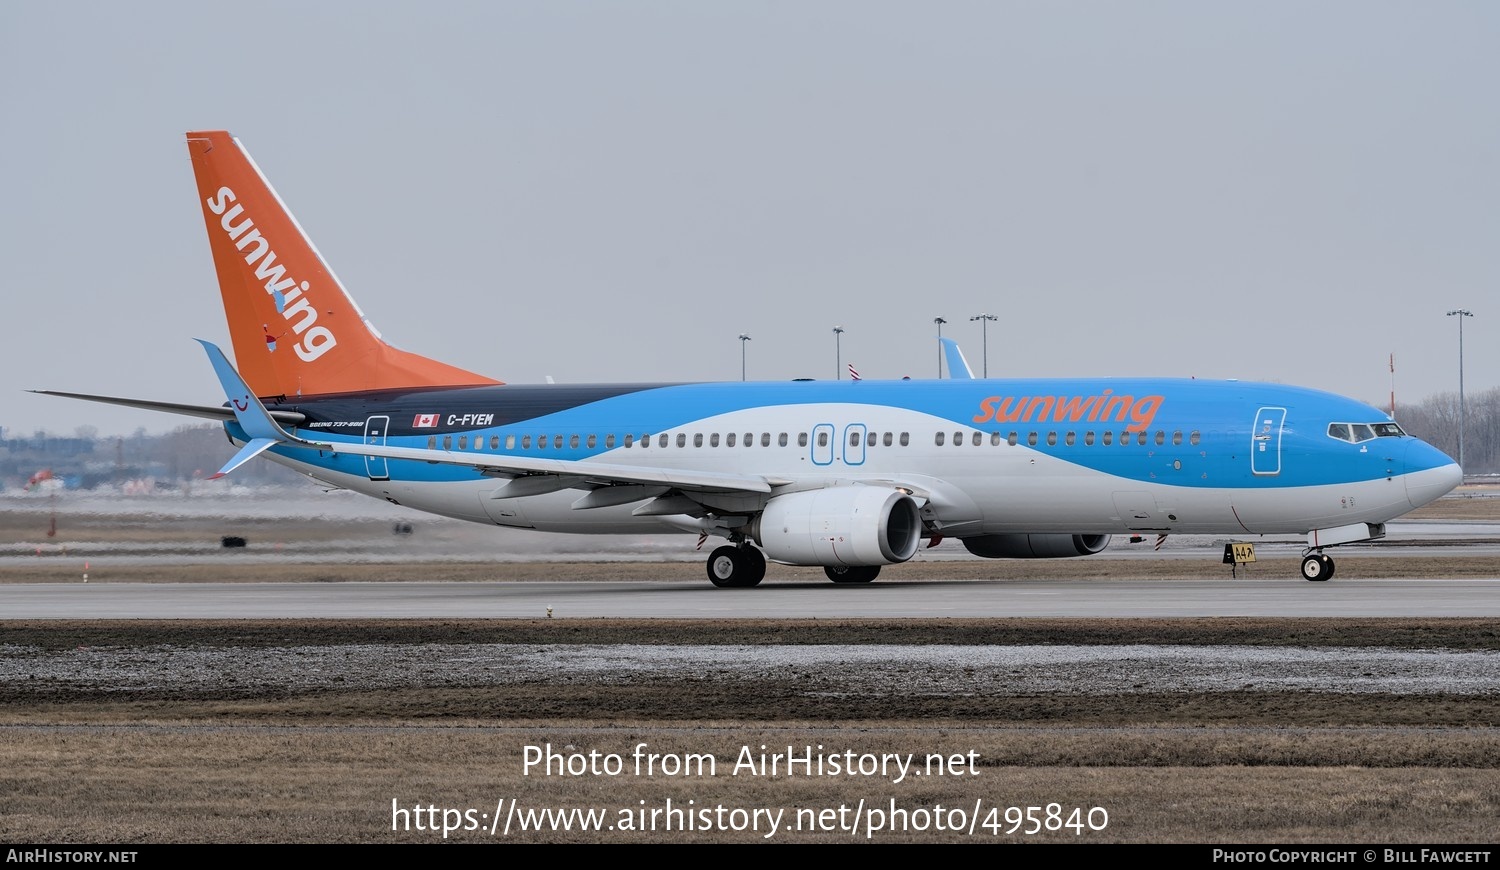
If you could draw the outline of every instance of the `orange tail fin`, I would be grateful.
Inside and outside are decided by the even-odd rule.
[[[251,388],[260,396],[319,394],[390,388],[492,384],[501,382],[389,346],[365,317],[239,142],[224,131],[188,132],[187,139],[238,369]]]

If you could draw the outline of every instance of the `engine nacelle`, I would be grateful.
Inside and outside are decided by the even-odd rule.
[[[1061,558],[1095,554],[1105,549],[1111,539],[1109,535],[1051,534],[999,534],[964,538],[961,543],[974,555],[986,558]]]
[[[921,541],[922,526],[918,508],[911,496],[893,489],[870,486],[852,485],[786,494],[772,498],[750,530],[770,559],[787,564],[833,566],[874,566],[904,562],[915,554]]]

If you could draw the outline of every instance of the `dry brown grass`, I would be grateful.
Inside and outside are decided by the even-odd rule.
[[[1067,732],[849,723],[839,727],[674,727],[635,722],[588,730],[557,723],[520,728],[135,728],[10,732],[0,749],[0,781],[8,796],[0,837],[8,841],[95,842],[436,842],[442,833],[392,829],[392,804],[492,811],[500,799],[515,799],[527,808],[605,808],[612,814],[671,801],[680,806],[812,810],[897,805],[909,810],[1057,804],[1108,810],[1110,823],[1103,831],[978,835],[980,841],[1270,843],[1490,843],[1500,805],[1500,777],[1489,754],[1489,767],[1267,763],[1283,745],[1288,754],[1305,757],[1350,741],[1372,743],[1367,757],[1380,758],[1383,742],[1400,756],[1404,741],[1392,735],[1373,735],[1244,734],[1220,730]],[[743,745],[758,753],[760,745],[880,753],[975,753],[982,762],[974,776],[913,778],[898,784],[880,778],[732,776],[728,773]],[[713,754],[717,775],[688,777],[522,776],[523,748],[548,743],[558,750],[628,755],[639,742],[658,752]],[[762,836],[749,832],[511,833],[509,842],[758,842]],[[934,830],[877,833],[876,842],[956,842],[967,836]],[[848,832],[781,832],[783,842],[861,842]],[[501,840],[485,831],[454,831],[450,840]]]

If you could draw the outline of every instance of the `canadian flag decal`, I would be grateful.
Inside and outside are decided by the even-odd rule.
[[[436,428],[439,424],[439,414],[419,414],[414,417],[413,428]]]

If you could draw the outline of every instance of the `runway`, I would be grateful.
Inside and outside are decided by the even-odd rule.
[[[1225,580],[992,580],[885,582],[845,587],[823,582],[767,582],[754,589],[716,589],[701,581],[669,581],[453,583],[442,582],[13,584],[0,587],[0,613],[6,619],[255,619],[606,618],[719,619],[750,618],[959,618],[1374,617],[1500,617],[1500,579],[1337,579],[1322,584],[1290,579]]]

